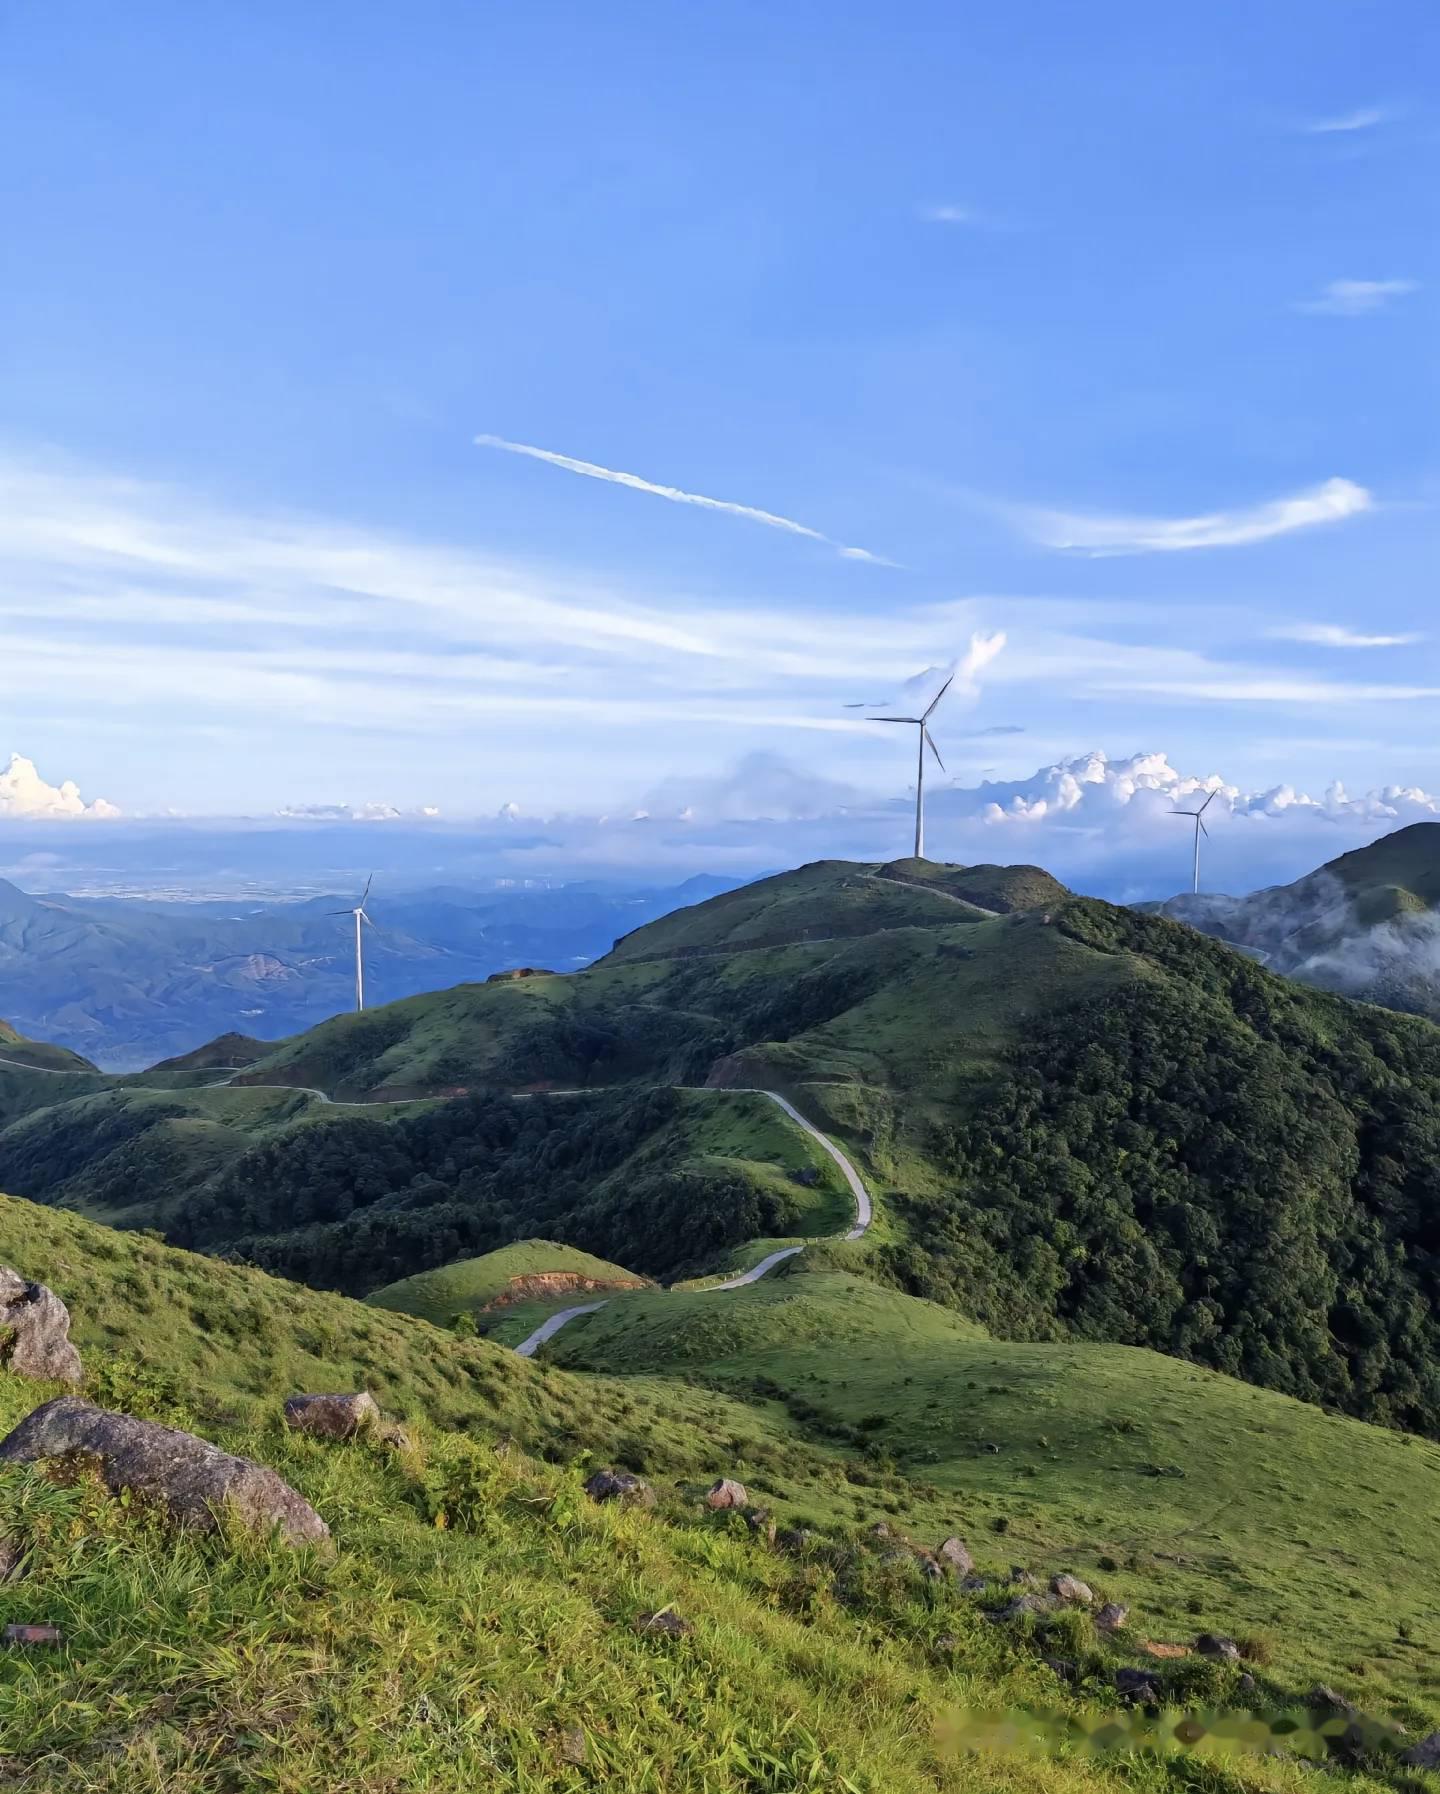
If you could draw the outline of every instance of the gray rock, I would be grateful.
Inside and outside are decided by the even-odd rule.
[[[1095,1625],[1100,1631],[1113,1632],[1124,1628],[1128,1622],[1129,1608],[1124,1603],[1107,1602],[1095,1616]]]
[[[744,1486],[737,1481],[723,1477],[716,1480],[707,1492],[705,1498],[706,1506],[713,1510],[742,1509],[748,1506],[748,1495]]]
[[[0,1584],[19,1580],[24,1575],[24,1548],[18,1540],[0,1534]]]
[[[1093,1590],[1087,1584],[1070,1574],[1060,1574],[1052,1577],[1050,1584],[1051,1592],[1061,1600],[1068,1603],[1086,1606],[1092,1605],[1094,1600]]]
[[[1114,1682],[1118,1693],[1128,1701],[1149,1704],[1158,1704],[1161,1696],[1160,1680],[1151,1672],[1141,1668],[1126,1667],[1115,1670]]]
[[[934,1645],[935,1650],[943,1654],[949,1654],[954,1652],[958,1645],[958,1639],[952,1634],[942,1634],[936,1638]]]
[[[1069,1683],[1074,1683],[1080,1678],[1077,1664],[1072,1660],[1054,1657],[1046,1657],[1041,1660],[1059,1679]]]
[[[76,1397],[66,1395],[38,1407],[0,1443],[0,1463],[29,1464],[70,1456],[93,1460],[105,1484],[114,1495],[128,1490],[164,1507],[175,1520],[208,1531],[217,1530],[222,1514],[256,1534],[275,1532],[288,1544],[319,1542],[329,1539],[329,1527],[311,1507],[272,1470],[246,1458],[233,1456],[188,1433],[101,1409]]]
[[[1359,1709],[1329,1686],[1321,1684],[1313,1688],[1307,1697],[1307,1702],[1311,1707],[1354,1718],[1359,1716]]]
[[[385,1447],[398,1452],[407,1452],[414,1448],[414,1438],[406,1427],[398,1423],[390,1423],[381,1427],[376,1435],[377,1441]]]
[[[28,1281],[10,1267],[0,1266],[0,1365],[14,1373],[38,1380],[57,1381],[79,1386],[83,1373],[79,1353],[69,1340],[70,1315],[64,1303],[46,1286]]]
[[[923,1555],[918,1559],[922,1577],[933,1580],[940,1580],[945,1578],[947,1572],[936,1559],[927,1555]]]
[[[1028,1614],[1041,1614],[1050,1611],[1051,1603],[1041,1596],[1028,1594],[1016,1597],[992,1616],[1001,1621],[1016,1621]]]
[[[655,1505],[655,1493],[644,1480],[628,1472],[604,1469],[593,1474],[584,1485],[585,1493],[598,1502],[618,1500],[627,1505],[649,1508]]]
[[[1425,1769],[1440,1768],[1440,1730],[1432,1732],[1401,1755],[1400,1761],[1407,1766]]]
[[[779,1531],[775,1541],[777,1548],[790,1554],[800,1555],[808,1551],[815,1542],[816,1536],[811,1530],[802,1528]]]
[[[776,1536],[776,1524],[769,1510],[762,1507],[746,1508],[744,1515],[745,1523],[752,1533],[762,1536],[770,1543],[774,1544]]]
[[[694,1629],[692,1623],[686,1620],[671,1608],[666,1608],[656,1612],[637,1616],[634,1629],[643,1635],[679,1638],[689,1635]]]
[[[1236,1683],[1236,1691],[1243,1695],[1253,1694],[1256,1690],[1257,1686],[1255,1677],[1247,1672],[1240,1675]]]
[[[347,1439],[380,1426],[381,1416],[378,1406],[368,1393],[350,1393],[298,1394],[286,1399],[284,1406],[285,1423],[290,1428],[330,1439]]]
[[[876,1522],[867,1529],[867,1536],[877,1541],[888,1541],[892,1536],[892,1530],[888,1523],[882,1520]]]
[[[963,1592],[971,1594],[980,1594],[985,1592],[987,1588],[987,1579],[979,1575],[969,1575],[962,1578],[959,1585]]]
[[[574,1766],[584,1765],[587,1757],[587,1741],[583,1728],[576,1723],[561,1728],[557,1744],[557,1753],[562,1761]]]
[[[1240,1652],[1235,1640],[1223,1636],[1204,1632],[1195,1640],[1195,1648],[1198,1653],[1228,1662],[1235,1663],[1240,1661]]]
[[[1009,1579],[1012,1584],[1030,1589],[1039,1588],[1038,1580],[1025,1566],[1011,1565],[1009,1573]]]
[[[956,1536],[950,1536],[940,1545],[936,1554],[940,1562],[958,1577],[968,1576],[974,1569],[974,1561],[964,1542]]]

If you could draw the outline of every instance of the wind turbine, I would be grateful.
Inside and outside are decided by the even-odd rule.
[[[1194,837],[1193,890],[1196,895],[1199,891],[1200,861],[1200,838],[1203,833],[1208,840],[1208,832],[1203,822],[1203,814],[1216,794],[1213,789],[1196,812],[1173,807],[1171,813],[1193,818],[1195,825]]]
[[[374,879],[370,874],[358,905],[327,913],[333,915],[353,915],[355,931],[355,973],[356,1013],[362,1012],[364,1007],[363,963],[362,944],[362,923],[375,927],[364,906]]]
[[[880,716],[867,719],[878,722],[907,724],[918,728],[918,746],[914,856],[917,860],[924,858],[923,786],[925,762],[925,752],[927,745],[943,773],[946,769],[928,729],[929,720],[957,675],[953,669],[930,703],[919,716]]]

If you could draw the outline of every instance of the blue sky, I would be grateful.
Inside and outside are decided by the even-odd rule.
[[[748,768],[785,763],[796,790],[904,791],[909,750],[840,708],[963,652],[973,632],[1004,632],[1007,644],[936,730],[958,783],[1017,780],[1075,753],[1159,751],[1179,770],[1241,789],[1440,785],[1435,587],[1440,557],[1440,18],[1430,1],[1208,4],[616,7],[333,4],[111,8],[54,0],[6,9],[0,29],[0,135],[10,265],[0,291],[0,745],[129,812],[254,813],[344,802],[472,814],[624,811],[696,791],[743,813]],[[564,465],[571,461],[766,515],[682,502]]]

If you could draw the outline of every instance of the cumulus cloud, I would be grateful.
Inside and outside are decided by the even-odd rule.
[[[672,817],[687,824],[763,820],[798,822],[843,817],[852,809],[864,808],[868,800],[857,788],[800,767],[776,753],[758,752],[746,755],[728,772],[714,777],[671,777],[661,782],[643,799],[646,817]]]
[[[1418,283],[1410,279],[1387,279],[1379,280],[1337,279],[1327,284],[1318,297],[1298,303],[1296,309],[1311,314],[1350,317],[1363,315],[1383,309],[1393,300],[1418,291]]]
[[[34,762],[16,752],[11,755],[8,767],[0,776],[0,818],[101,820],[119,818],[121,811],[101,797],[86,803],[74,781],[66,780],[57,786],[49,784],[39,773]]]
[[[342,803],[289,805],[277,809],[274,813],[280,819],[313,822],[348,821],[369,823],[382,822],[424,822],[438,819],[441,811],[435,806],[424,806],[406,811],[387,803],[370,801],[357,806]]]
[[[1372,634],[1356,631],[1346,626],[1333,624],[1298,622],[1274,626],[1267,633],[1273,638],[1341,649],[1369,649],[1411,645],[1424,639],[1419,633],[1385,634]]]
[[[1032,539],[1045,547],[1100,556],[1202,549],[1250,544],[1361,514],[1374,506],[1371,493],[1353,481],[1336,477],[1301,493],[1242,509],[1171,518],[1071,512],[1034,507],[1007,507],[1009,514]]]
[[[866,549],[844,545],[818,530],[784,516],[744,504],[701,495],[542,448],[511,441],[495,435],[476,435],[474,444],[537,460],[576,474],[626,487],[673,502],[736,516],[835,548],[843,558],[885,565],[892,565]]]

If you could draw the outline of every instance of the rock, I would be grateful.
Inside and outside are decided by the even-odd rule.
[[[1050,1584],[1051,1592],[1061,1600],[1068,1603],[1089,1606],[1093,1604],[1094,1598],[1093,1592],[1087,1584],[1070,1574],[1060,1574],[1052,1577]]]
[[[888,1541],[892,1536],[892,1530],[888,1523],[882,1520],[875,1523],[867,1529],[867,1536],[877,1541]]]
[[[911,1551],[901,1548],[895,1548],[883,1554],[880,1560],[881,1564],[888,1567],[898,1567],[913,1568],[917,1562]]]
[[[1198,1653],[1232,1663],[1240,1662],[1240,1652],[1235,1640],[1220,1635],[1205,1633],[1196,1637],[1195,1648]]]
[[[991,1442],[986,1445],[985,1450],[987,1454],[998,1455],[1001,1451],[1001,1446],[997,1443]]]
[[[557,1743],[557,1753],[563,1762],[576,1766],[584,1765],[587,1755],[587,1743],[583,1728],[577,1724],[562,1726]]]
[[[1041,1660],[1059,1679],[1068,1683],[1074,1683],[1080,1678],[1077,1664],[1072,1660],[1053,1657],[1046,1657]]]
[[[963,1592],[971,1594],[980,1594],[985,1592],[987,1588],[987,1581],[983,1576],[975,1575],[969,1575],[962,1578],[959,1585]]]
[[[368,1392],[346,1394],[298,1394],[286,1399],[284,1406],[284,1417],[287,1427],[331,1439],[348,1439],[377,1427],[381,1420],[380,1410]]]
[[[19,1580],[24,1573],[24,1549],[20,1542],[12,1538],[0,1535],[0,1584]]]
[[[1355,1718],[1359,1716],[1358,1708],[1331,1688],[1322,1684],[1312,1689],[1307,1697],[1307,1704],[1314,1708],[1343,1715],[1349,1718]]]
[[[944,1634],[936,1638],[934,1647],[936,1651],[945,1654],[953,1653],[957,1647],[958,1641],[954,1635]]]
[[[64,1641],[60,1627],[44,1624],[25,1624],[11,1623],[3,1628],[3,1641],[6,1645],[19,1646],[58,1646]]]
[[[389,1449],[399,1452],[413,1451],[415,1442],[413,1437],[407,1428],[396,1422],[381,1427],[375,1435],[377,1442]]]
[[[1113,1632],[1124,1628],[1128,1622],[1129,1610],[1127,1605],[1115,1602],[1107,1602],[1095,1616],[1095,1625],[1100,1631]]]
[[[774,1544],[776,1536],[776,1525],[769,1510],[762,1507],[754,1507],[745,1509],[744,1520],[751,1533],[762,1536],[770,1543]]]
[[[926,1579],[937,1580],[944,1579],[947,1573],[940,1563],[934,1558],[923,1554],[919,1559],[919,1566],[922,1574]]]
[[[105,1484],[114,1495],[129,1490],[166,1508],[173,1519],[211,1532],[218,1529],[220,1515],[227,1515],[251,1533],[277,1532],[285,1542],[296,1544],[328,1540],[330,1528],[310,1506],[272,1470],[246,1458],[233,1456],[188,1433],[101,1409],[76,1397],[66,1395],[39,1406],[0,1444],[0,1463],[29,1464],[72,1455],[93,1459]]]
[[[606,1469],[595,1472],[584,1484],[585,1493],[598,1503],[618,1500],[626,1505],[653,1508],[656,1499],[653,1491],[644,1480],[628,1472]]]
[[[1254,1676],[1247,1672],[1241,1674],[1236,1683],[1237,1692],[1243,1695],[1253,1694],[1257,1686]]]
[[[634,1629],[643,1635],[677,1638],[689,1635],[694,1629],[692,1624],[669,1607],[656,1612],[637,1616]]]
[[[1039,1588],[1038,1579],[1024,1567],[1019,1565],[1011,1565],[1009,1573],[1009,1580],[1012,1584],[1030,1589]]]
[[[1114,1681],[1118,1693],[1127,1701],[1145,1704],[1158,1704],[1161,1696],[1160,1682],[1155,1674],[1142,1668],[1125,1667],[1115,1670]]]
[[[29,1282],[10,1267],[0,1266],[0,1366],[25,1377],[80,1385],[83,1373],[79,1353],[69,1340],[70,1315],[63,1301],[44,1285]]]
[[[974,1569],[974,1561],[963,1541],[954,1535],[946,1538],[937,1550],[936,1556],[943,1565],[958,1577],[968,1576]]]
[[[1050,1603],[1041,1596],[1027,1594],[1015,1598],[991,1617],[1001,1621],[1016,1621],[1028,1614],[1040,1614],[1050,1611]]]
[[[808,1550],[815,1541],[816,1536],[810,1529],[798,1528],[779,1532],[775,1541],[777,1548],[790,1554],[802,1554]]]
[[[1400,1761],[1407,1766],[1425,1769],[1440,1768],[1440,1730],[1432,1732],[1401,1755]]]
[[[715,1481],[705,1495],[705,1504],[712,1510],[742,1509],[748,1506],[748,1495],[744,1486],[737,1481],[722,1477]]]

